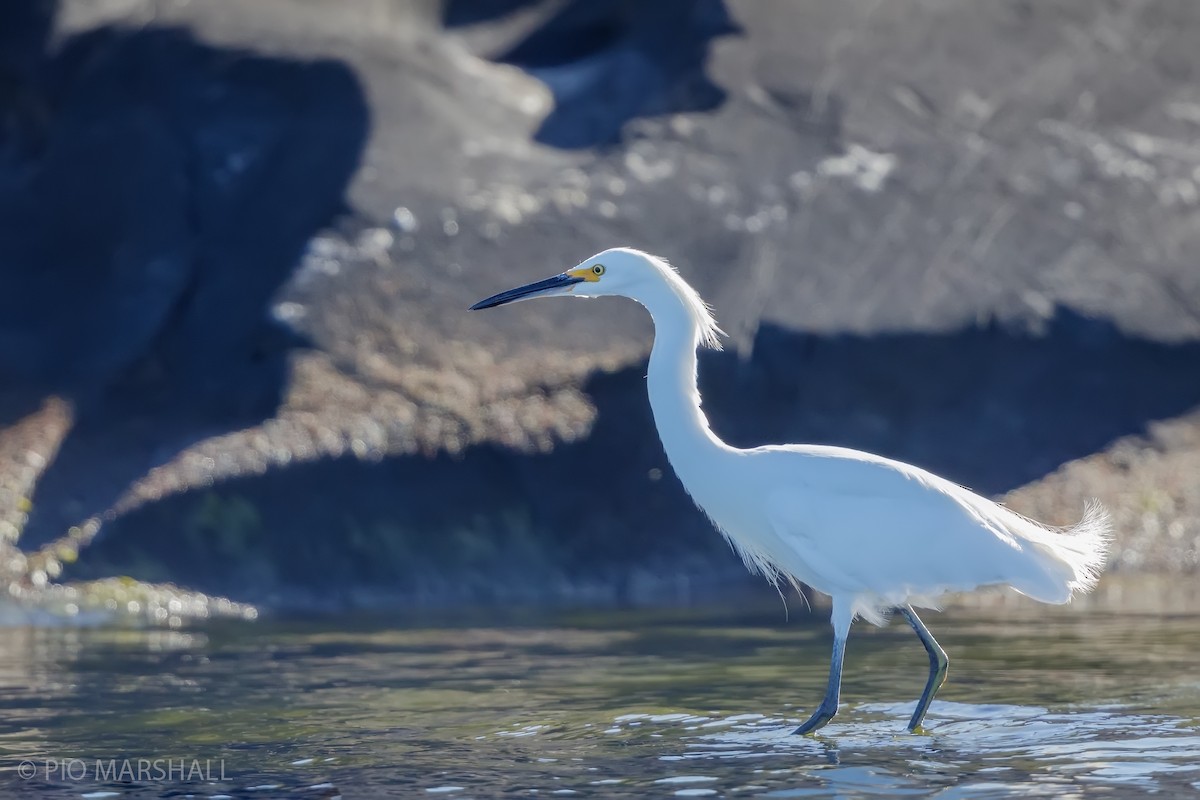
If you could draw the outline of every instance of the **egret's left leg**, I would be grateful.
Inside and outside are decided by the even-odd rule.
[[[911,607],[906,605],[900,608],[900,611],[916,632],[926,649],[930,660],[930,671],[926,686],[908,725],[908,731],[917,731],[936,693],[946,679],[949,660],[947,655]]]
[[[845,646],[853,616],[851,603],[834,598],[833,603],[832,625],[834,630],[834,640],[830,671],[826,694],[818,708],[806,722],[794,730],[792,734],[808,734],[826,725],[836,714],[839,706],[841,677]]]

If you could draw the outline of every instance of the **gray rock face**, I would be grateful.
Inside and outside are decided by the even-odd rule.
[[[476,41],[491,40],[489,49],[502,48],[491,57],[499,63],[514,65],[546,85],[553,95],[553,106],[540,125],[534,139],[550,146],[565,148],[583,148],[618,144],[625,124],[639,117],[694,111],[709,111],[719,106],[727,94],[709,80],[703,68],[714,38],[738,32],[722,0],[666,0],[654,3],[634,3],[617,0],[566,3],[515,41],[506,41],[494,24],[515,15],[522,7],[546,6],[535,2],[485,3],[457,0],[445,4],[444,20],[449,28],[475,30]]]
[[[1200,403],[1194,365],[1200,325],[1200,101],[1199,6],[1175,1],[1106,8],[1084,0],[975,6],[856,2],[806,6],[777,2],[359,2],[351,8],[289,0],[163,5],[135,0],[63,1],[49,44],[48,8],[22,19],[23,45],[0,69],[12,78],[0,162],[0,361],[2,426],[17,423],[55,393],[73,402],[75,426],[45,459],[23,545],[45,542],[88,517],[106,524],[75,572],[131,571],[268,602],[481,599],[644,600],[678,592],[678,577],[740,576],[740,568],[684,497],[663,459],[643,396],[650,323],[630,302],[547,302],[469,316],[463,309],[488,293],[571,266],[594,251],[626,242],[669,257],[717,308],[731,347],[702,361],[702,383],[714,427],[736,444],[803,439],[860,446],[919,463],[988,492],[1007,492]],[[33,488],[9,481],[0,509]],[[1200,521],[1187,518],[1181,536],[1200,536]]]

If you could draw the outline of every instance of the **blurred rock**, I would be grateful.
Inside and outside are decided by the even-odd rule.
[[[304,341],[269,317],[270,300],[288,278],[309,239],[342,208],[342,192],[357,163],[368,120],[358,81],[347,68],[331,61],[272,58],[202,44],[182,28],[105,28],[67,36],[36,72],[54,113],[45,147],[18,163],[0,186],[0,248],[5,254],[5,290],[0,296],[0,361],[7,425],[52,393],[77,404],[77,424],[39,485],[39,496],[53,498],[34,512],[33,542],[56,535],[81,519],[81,509],[109,506],[130,482],[206,434],[259,423],[275,413],[285,389],[288,349]],[[88,435],[93,426],[104,438],[98,443]],[[80,475],[102,475],[79,483]]]
[[[606,0],[552,4],[532,2],[480,3],[475,0],[451,0],[445,4],[444,17],[447,27],[462,29],[478,44],[504,35],[486,22],[502,22],[516,15],[522,7],[533,7],[536,23],[520,41],[502,43],[508,48],[490,57],[497,62],[516,66],[545,84],[553,96],[553,105],[537,130],[536,140],[555,147],[580,148],[616,144],[626,123],[638,117],[715,109],[725,100],[725,92],[711,82],[703,69],[713,39],[737,32],[722,0],[662,0],[652,3]]]
[[[858,1],[800,7],[791,2],[358,2],[351,8],[289,0],[152,3],[147,0],[65,0],[43,61],[26,75],[52,103],[45,148],[0,168],[0,281],[0,408],[13,431],[52,393],[75,406],[74,428],[45,455],[45,472],[8,481],[36,501],[22,544],[42,543],[89,519],[102,536],[67,574],[131,573],[268,602],[677,601],[702,582],[741,578],[740,566],[679,490],[653,435],[642,379],[651,326],[634,304],[548,302],[468,316],[470,302],[626,242],[669,257],[716,307],[732,348],[703,360],[702,381],[715,427],[740,445],[791,438],[862,446],[928,466],[987,492],[1005,493],[1077,459],[1109,459],[1113,448],[1156,448],[1155,426],[1200,404],[1194,361],[1200,329],[1200,92],[1200,5],[1168,1],[1107,7],[1081,0],[968,7]],[[1146,459],[1109,483],[1082,480],[1072,466],[1013,502],[1065,522],[1080,509],[1080,485],[1121,509],[1126,486],[1156,481],[1159,460]],[[1170,545],[1133,558],[1122,539],[1117,568],[1156,570],[1188,550]],[[1190,508],[1172,488],[1157,508]],[[1165,444],[1190,458],[1186,436]]]

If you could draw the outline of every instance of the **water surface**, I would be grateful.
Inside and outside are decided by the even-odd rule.
[[[949,798],[1161,792],[1164,797],[1200,791],[1200,615],[1123,615],[1093,610],[1055,609],[1036,613],[965,611],[925,616],[951,657],[950,679],[927,717],[928,735],[910,735],[903,729],[924,681],[926,661],[918,640],[898,620],[882,631],[856,623],[848,649],[842,713],[814,739],[789,735],[824,691],[830,635],[821,618],[784,619],[782,611],[740,621],[725,614],[568,616],[513,624],[441,624],[349,617],[297,623],[267,620],[166,631],[95,627],[17,627],[0,631],[0,792],[3,796],[102,797],[646,797],[779,797],[936,796]]]

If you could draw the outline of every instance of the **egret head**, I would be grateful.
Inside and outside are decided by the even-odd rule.
[[[538,297],[553,296],[589,297],[622,296],[636,300],[655,314],[655,308],[666,302],[682,310],[694,323],[699,343],[719,349],[719,330],[708,306],[700,297],[666,261],[636,249],[621,247],[602,251],[560,274],[491,296],[471,306],[472,311]]]
[[[591,297],[616,295],[629,297],[638,284],[653,279],[655,270],[653,257],[635,250],[626,248],[613,248],[595,255],[561,274],[500,293],[472,305],[471,310],[483,309],[537,297],[562,295],[577,297]]]

